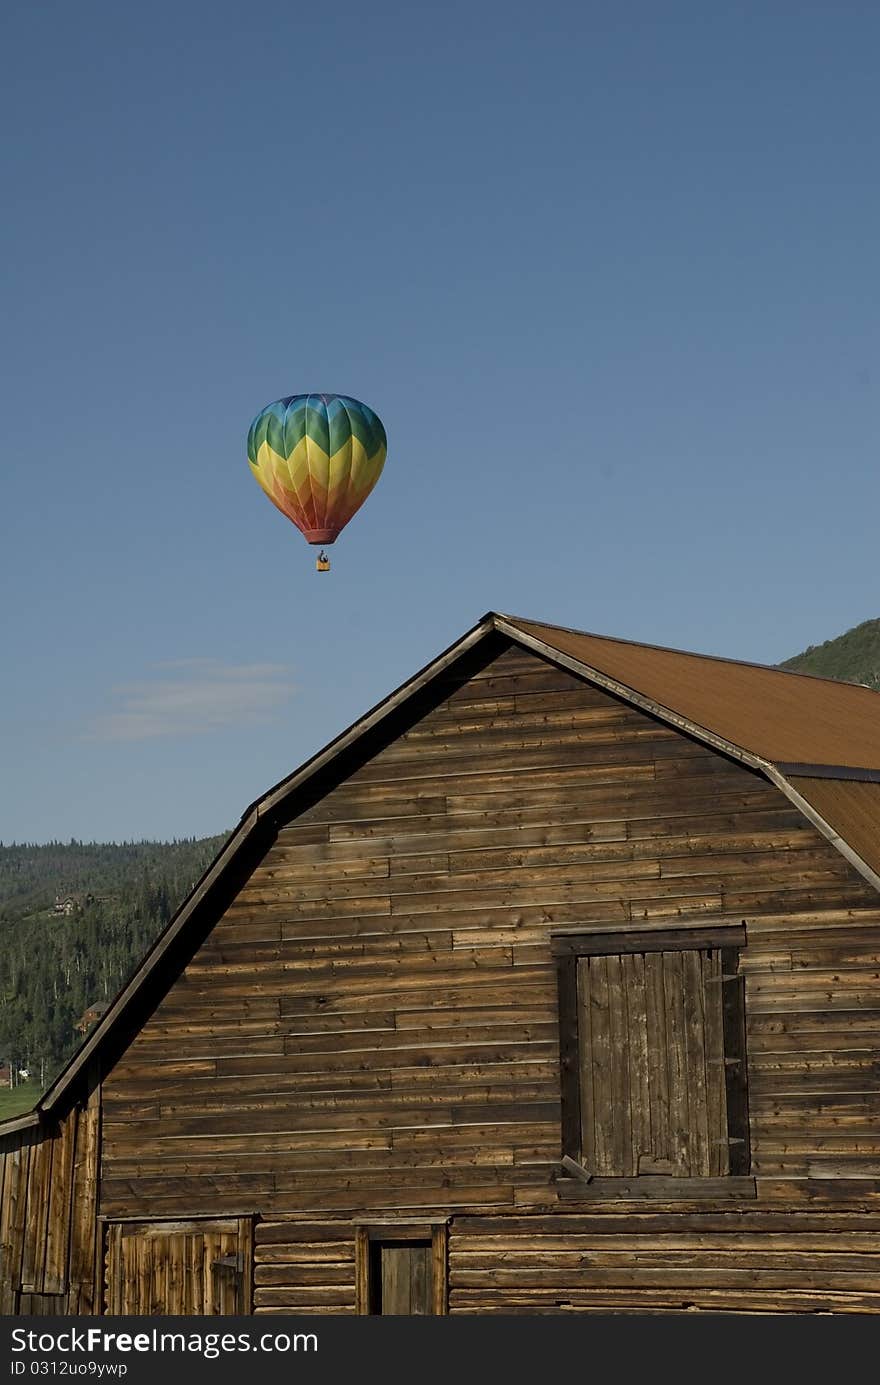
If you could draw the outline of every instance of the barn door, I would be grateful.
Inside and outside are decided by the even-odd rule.
[[[106,1312],[113,1315],[237,1315],[250,1313],[252,1246],[252,1226],[249,1217],[207,1221],[200,1220],[169,1222],[116,1222],[108,1227],[106,1254]]]

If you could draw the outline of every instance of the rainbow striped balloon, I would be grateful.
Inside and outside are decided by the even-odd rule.
[[[378,416],[366,405],[350,397],[332,394],[298,394],[269,404],[255,417],[248,434],[248,460],[252,473],[273,504],[298,527],[310,544],[331,545],[374,488],[383,469],[387,450],[386,432]]]

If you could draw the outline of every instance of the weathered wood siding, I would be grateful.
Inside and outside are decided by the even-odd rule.
[[[253,1222],[251,1218],[229,1218],[220,1220],[202,1219],[152,1223],[139,1221],[110,1223],[106,1233],[104,1310],[111,1315],[151,1315],[169,1312],[182,1315],[240,1315],[252,1311]]]
[[[779,1312],[880,1312],[880,1212],[774,1211],[677,1212],[644,1209],[619,1213],[613,1207],[600,1214],[463,1217],[453,1221],[449,1244],[449,1311],[453,1314],[688,1311]]]
[[[75,1107],[51,1133],[27,1130],[0,1137],[0,1314],[25,1314],[90,1313],[96,1311],[96,1284],[100,1285],[100,1252],[97,1219],[100,1106],[100,1093],[97,1087],[85,1105]]]
[[[582,1135],[580,1146],[587,1168],[598,1177],[665,1173],[709,1177],[731,1173],[726,1100],[720,948],[581,958],[577,961],[578,1014],[586,1019],[592,1013],[593,1023],[579,1025],[579,1076]],[[678,1080],[671,1095],[668,1088],[669,1066]]]
[[[775,788],[758,776],[529,654],[509,650],[460,687],[450,678],[447,697],[287,827],[106,1081],[101,1204],[106,1215],[131,1215],[145,1205],[155,1217],[255,1210],[273,1219],[555,1205],[560,1119],[556,977],[548,940],[551,928],[586,924],[641,925],[733,914],[747,920],[746,972],[753,1167],[760,1197],[796,1196],[789,1179],[816,1179],[810,1194],[865,1196],[879,1189],[877,1127],[878,896]]]
[[[271,1220],[258,1223],[255,1230],[254,1313],[354,1314],[356,1306],[355,1232],[350,1221],[318,1221]]]

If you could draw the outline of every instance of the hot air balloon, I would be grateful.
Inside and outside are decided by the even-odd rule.
[[[374,488],[384,466],[387,448],[386,434],[380,419],[368,406],[353,398],[334,394],[300,394],[278,400],[262,409],[251,425],[248,437],[248,459],[251,472],[274,505],[298,527],[308,542],[322,548],[316,565],[319,571],[330,570],[324,547],[331,545]]]

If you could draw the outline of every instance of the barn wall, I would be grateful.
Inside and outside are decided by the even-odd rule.
[[[448,1222],[448,1313],[453,1314],[684,1311],[741,1312],[880,1312],[880,1210],[822,1210],[758,1206],[733,1210],[608,1205],[585,1212],[504,1213],[496,1216],[454,1216]],[[305,1221],[286,1219],[256,1224],[254,1313],[353,1314],[356,1310],[356,1229],[350,1221]]]
[[[618,927],[732,915],[747,919],[746,977],[753,1165],[760,1199],[868,1197],[877,1191],[878,897],[773,786],[754,774],[525,652],[511,650],[461,686],[450,677],[446,699],[287,827],[104,1083],[101,1211],[117,1217],[259,1212],[271,1221],[554,1208],[560,1141],[557,993],[548,935],[553,927],[603,923]],[[340,1259],[333,1284],[316,1281],[326,1293],[347,1283]]]
[[[74,1107],[52,1131],[26,1130],[0,1137],[0,1314],[88,1314],[99,1310],[95,1284],[100,1284],[100,1271],[97,1200],[100,1111],[100,1091],[97,1087],[84,1105]]]
[[[880,1312],[880,1212],[779,1211],[751,1210],[678,1213],[643,1208],[620,1213],[459,1218],[452,1223],[449,1244],[449,1310],[452,1314],[691,1311],[776,1312]]]

